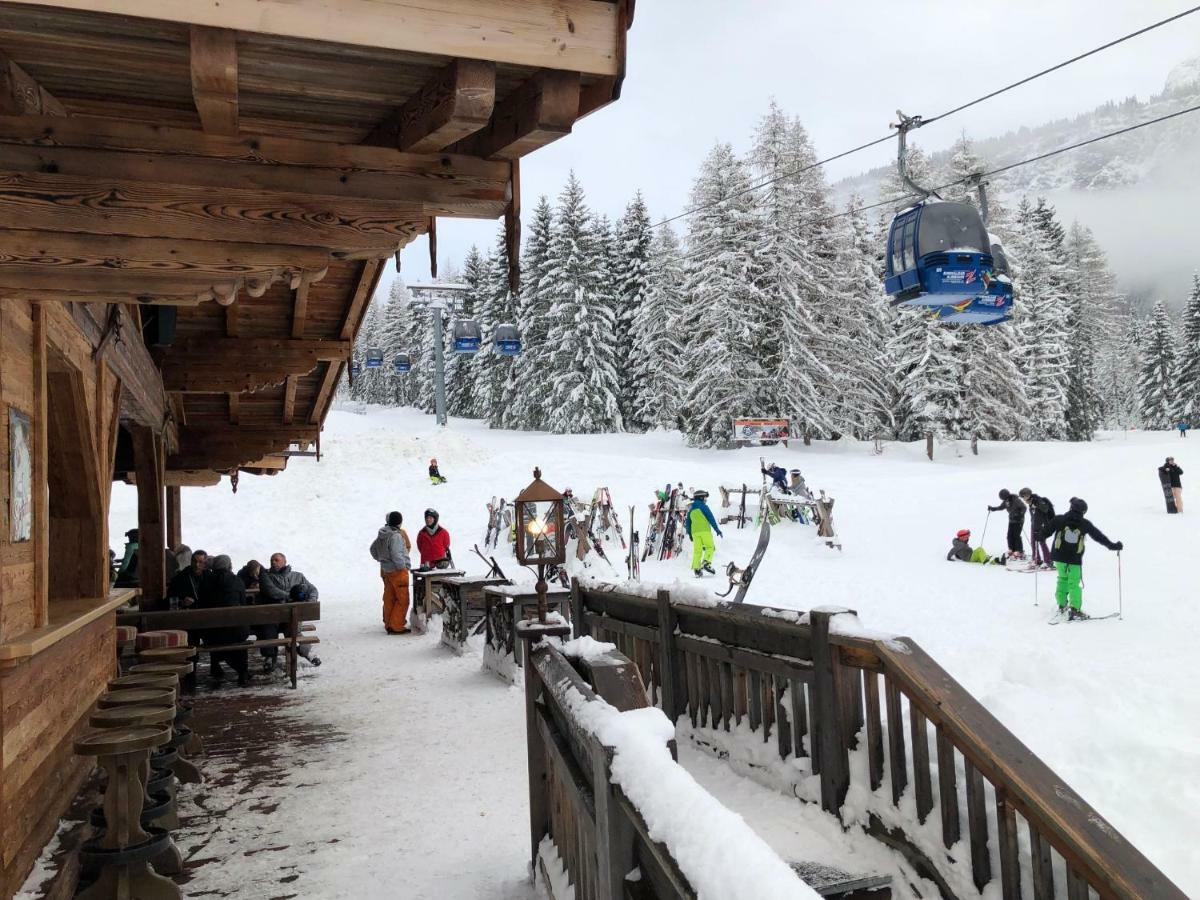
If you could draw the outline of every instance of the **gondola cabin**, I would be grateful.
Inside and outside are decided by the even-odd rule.
[[[502,324],[497,326],[494,341],[497,353],[504,356],[516,356],[520,354],[522,347],[520,336],[517,326],[513,324]]]
[[[481,331],[478,322],[472,319],[458,319],[453,326],[454,352],[465,354],[472,354],[479,351],[481,343]]]
[[[393,374],[400,375],[408,373],[412,367],[410,354],[398,354],[394,357],[393,364]]]
[[[887,248],[885,288],[896,305],[938,307],[962,303],[987,292],[986,274],[993,266],[988,233],[975,207],[965,202],[927,201],[897,214],[890,227]]]
[[[357,361],[351,361],[349,369],[351,379],[359,377],[362,371],[362,365]]]
[[[935,314],[940,321],[967,324],[991,325],[1010,320],[1013,304],[1013,286],[1009,273],[1007,258],[1001,245],[995,238],[989,235],[991,243],[992,268],[984,272],[984,279],[987,285],[987,292],[956,304],[940,307]]]
[[[383,350],[376,348],[372,348],[367,350],[365,358],[365,364],[366,368],[371,369],[381,368],[383,364]]]

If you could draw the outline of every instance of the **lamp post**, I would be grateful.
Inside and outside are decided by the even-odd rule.
[[[541,468],[534,468],[534,480],[516,497],[517,529],[516,555],[521,566],[536,566],[537,572],[538,623],[543,626],[547,625],[547,592],[546,567],[563,564],[565,557],[565,531],[563,527],[563,495],[541,480]]]

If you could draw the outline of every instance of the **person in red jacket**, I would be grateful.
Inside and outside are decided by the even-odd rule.
[[[426,509],[425,514],[425,527],[420,530],[417,537],[417,545],[421,559],[421,568],[446,568],[452,565],[450,549],[450,536],[448,531],[439,525],[439,513],[433,509]]]

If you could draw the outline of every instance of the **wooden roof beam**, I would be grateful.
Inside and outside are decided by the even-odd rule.
[[[316,369],[321,362],[337,362],[349,359],[352,346],[350,341],[229,338],[190,339],[186,338],[154,352],[161,365],[163,382],[167,390],[185,393],[243,393],[281,384],[291,375],[304,375]]]
[[[65,107],[26,71],[2,51],[0,51],[0,115],[42,115],[59,117],[67,115]]]
[[[598,75],[618,75],[621,69],[621,20],[617,3],[592,0],[526,0],[482,3],[457,0],[284,0],[218,2],[207,0],[21,0],[26,4],[140,17],[306,39],[326,43],[339,43],[542,68],[561,68]]]
[[[460,59],[451,62],[401,107],[374,129],[363,143],[392,147],[411,152],[434,152],[439,151],[477,132],[489,123],[495,103],[496,68],[494,62]]]
[[[239,129],[238,94],[238,66],[236,33],[228,29],[192,25],[190,29],[190,65],[193,99],[204,130],[215,134],[236,135]]]
[[[543,70],[526,81],[507,98],[497,105],[492,120],[486,129],[451,148],[458,152],[485,158],[515,159],[569,134],[579,114],[580,94],[579,73]]]

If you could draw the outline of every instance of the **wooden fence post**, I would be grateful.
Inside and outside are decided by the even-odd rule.
[[[582,594],[577,576],[571,578],[570,594],[572,627],[572,637],[577,638],[590,634],[590,628],[586,621]]]
[[[812,652],[814,670],[813,693],[813,718],[820,725],[817,736],[820,746],[820,779],[822,808],[838,816],[849,786],[849,765],[847,740],[848,725],[845,721],[845,704],[837,686],[844,680],[835,670],[841,667],[837,648],[829,641],[830,618],[843,610],[814,610],[810,615]]]
[[[546,754],[537,725],[537,703],[542,687],[539,673],[534,663],[535,645],[527,641],[525,648],[524,682],[525,686],[525,714],[527,729],[527,755],[530,817],[531,864],[536,865],[539,847],[542,839],[549,831],[549,822],[547,796],[547,767]],[[517,641],[524,637],[518,636]]]
[[[680,712],[678,699],[680,695],[678,675],[676,669],[675,634],[677,619],[667,590],[659,590],[657,594],[658,610],[660,688],[662,710],[674,726]]]
[[[625,900],[625,876],[635,865],[635,839],[633,826],[616,800],[616,791],[611,779],[610,769],[611,751],[598,745],[593,748],[593,795],[595,812],[597,873],[596,887],[598,900]]]

